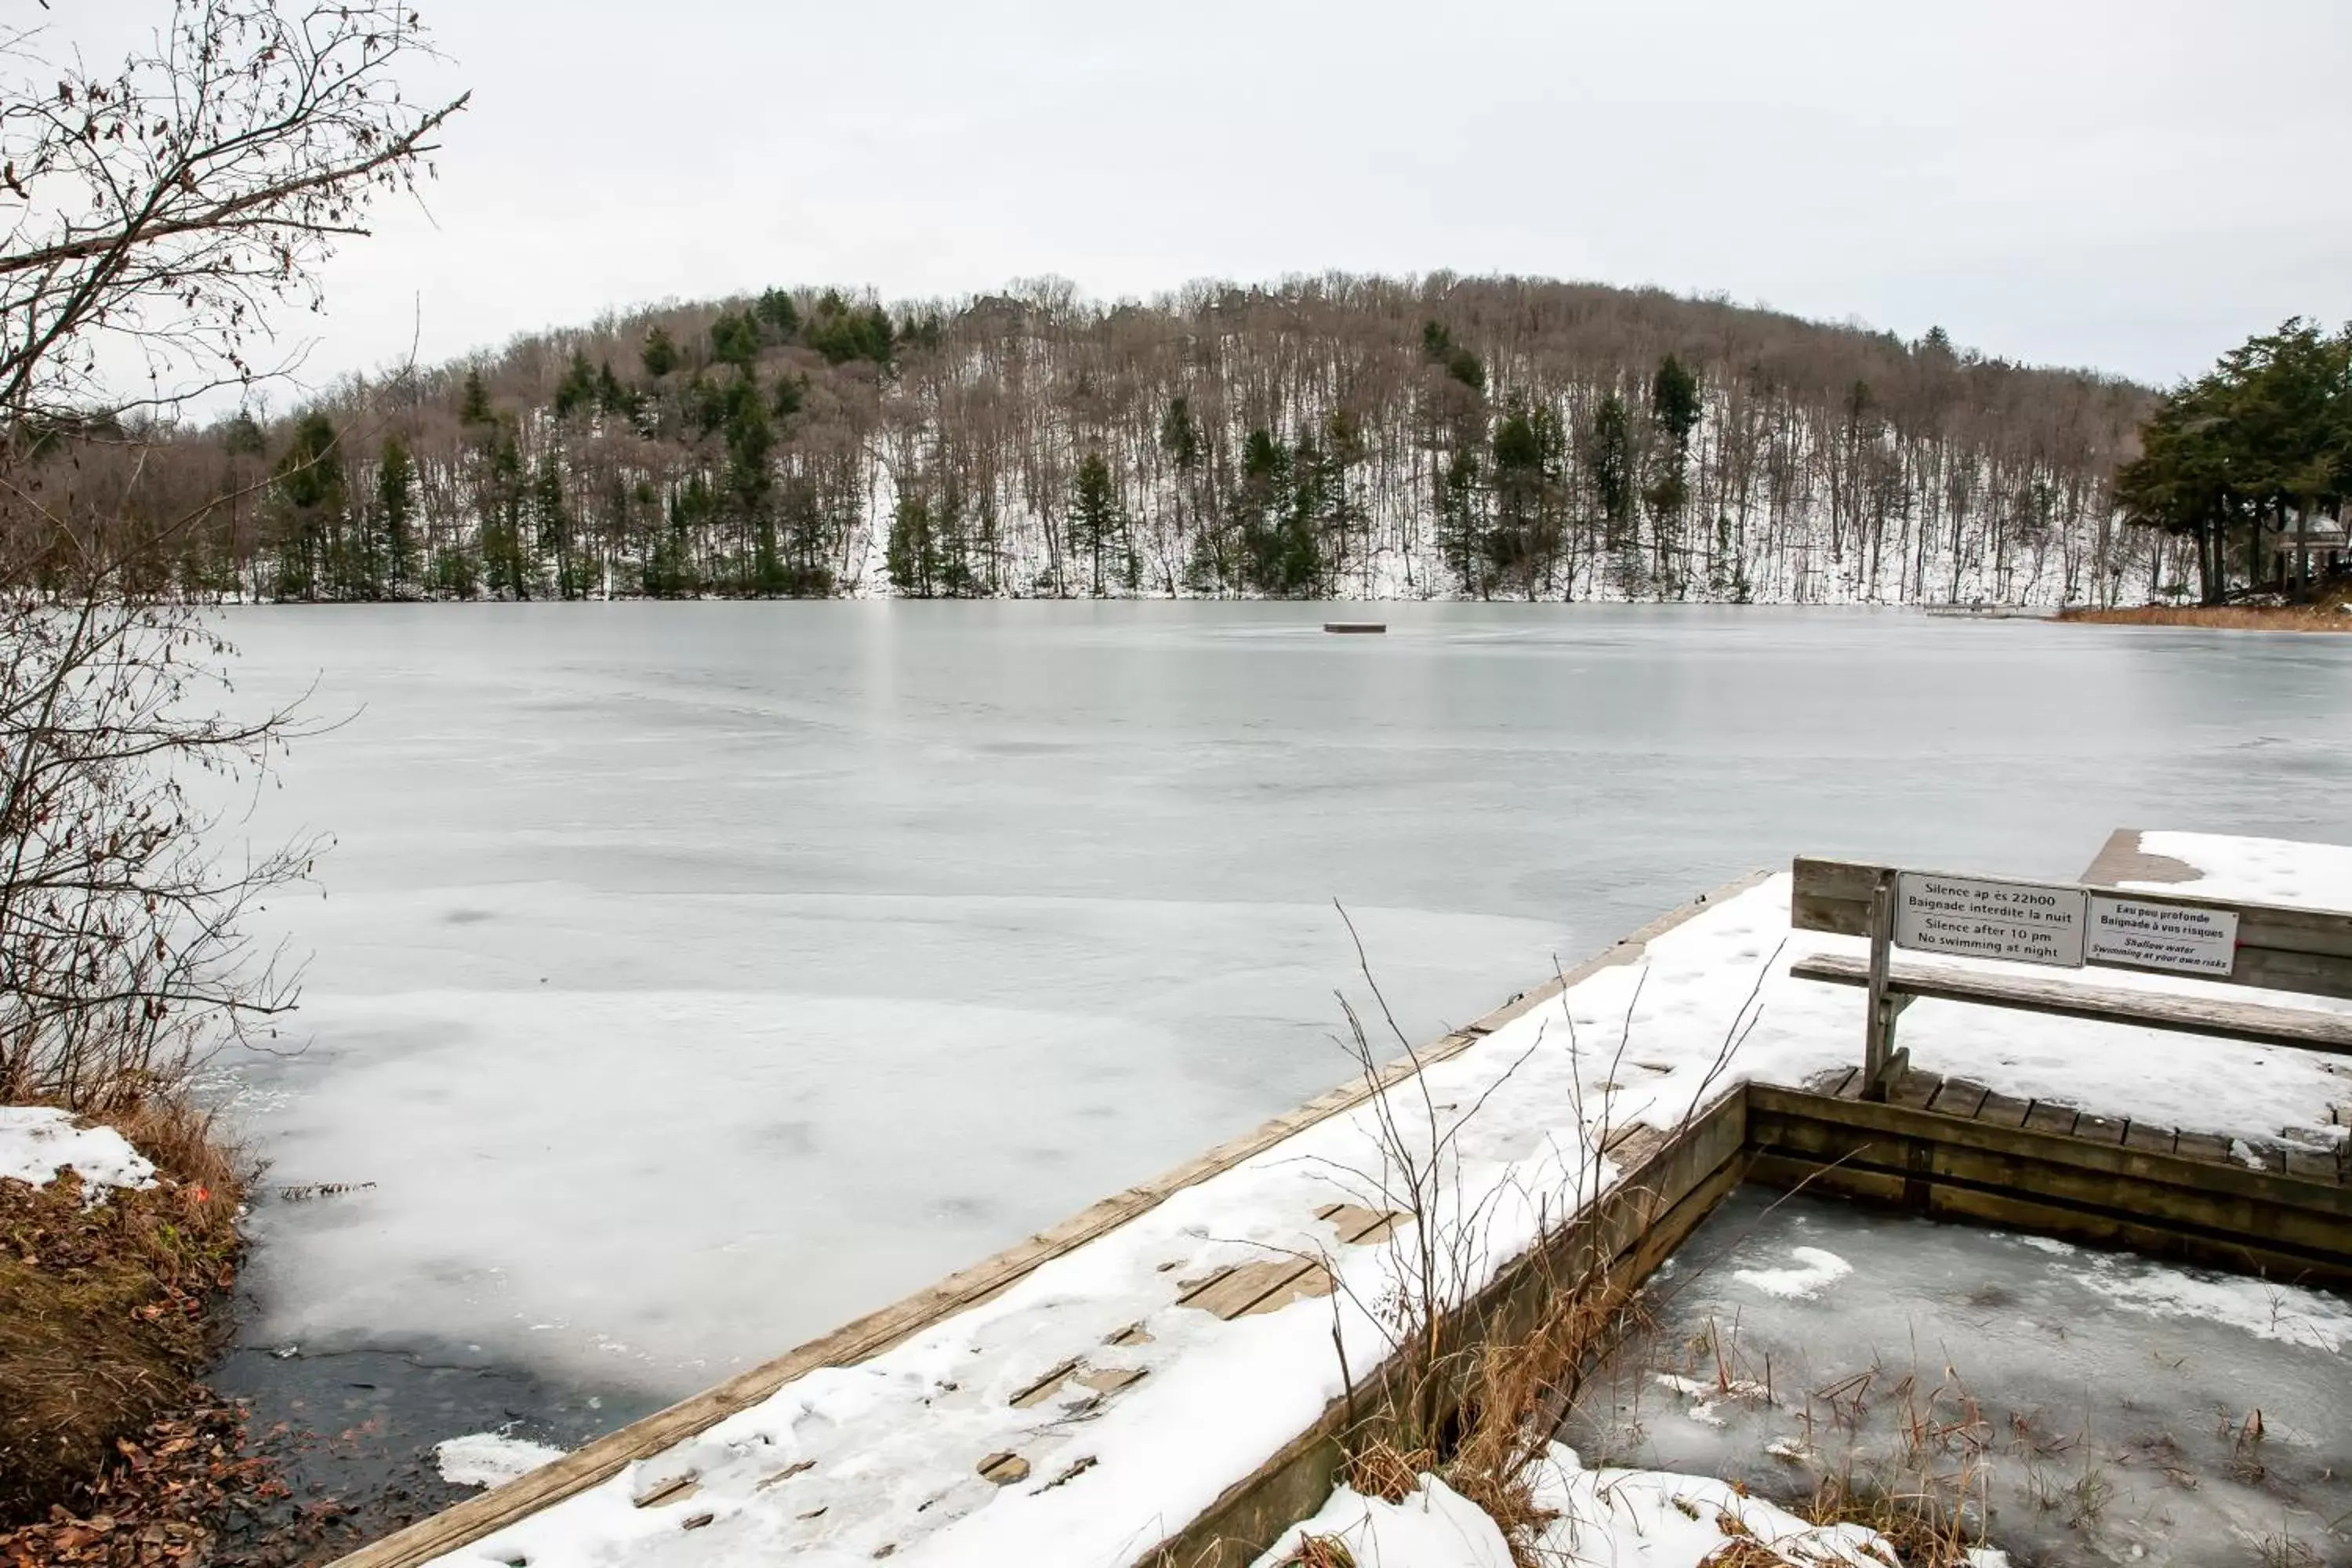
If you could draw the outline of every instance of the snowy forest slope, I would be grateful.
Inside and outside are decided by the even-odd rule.
[[[268,428],[246,417],[173,443],[182,485],[246,487],[182,552],[192,588],[280,598],[753,595],[1219,595],[1685,599],[1769,602],[2137,602],[2178,576],[2147,531],[2118,528],[2110,482],[2152,400],[2147,390],[2093,374],[2021,367],[1956,350],[1939,330],[1916,341],[1647,289],[1444,275],[1403,280],[1334,276],[1250,289],[1204,283],[1150,303],[1097,304],[1051,280],[968,301],[885,308],[829,290],[661,308],[526,338],[470,362],[350,384]]]

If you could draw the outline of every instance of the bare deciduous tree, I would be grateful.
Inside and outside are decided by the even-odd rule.
[[[388,0],[283,5],[278,0],[183,0],[153,41],[109,71],[89,70],[76,55],[58,59],[47,29],[0,37],[0,60],[15,67],[0,98],[0,208],[8,227],[0,252],[0,406],[22,441],[27,423],[171,407],[220,380],[255,375],[247,346],[267,333],[267,310],[287,301],[318,305],[318,268],[340,241],[360,235],[374,197],[410,189],[429,169],[433,136],[466,100],[424,109],[403,101],[397,72],[428,47],[414,12]],[[110,375],[124,350],[142,359],[148,388],[130,397]]]
[[[151,43],[110,70],[94,70],[45,30],[0,37],[0,1101],[37,1098],[98,1110],[174,1084],[207,1046],[292,1003],[291,976],[252,952],[243,922],[259,898],[306,871],[307,846],[248,858],[222,853],[223,778],[253,781],[289,734],[290,713],[225,717],[228,645],[170,591],[175,542],[263,482],[248,475],[142,496],[164,420],[194,395],[268,374],[251,360],[275,306],[318,303],[318,268],[341,241],[361,234],[371,201],[429,175],[433,136],[465,100],[423,109],[402,100],[398,70],[428,47],[413,12],[383,0],[286,5],[278,0],[182,0]]]

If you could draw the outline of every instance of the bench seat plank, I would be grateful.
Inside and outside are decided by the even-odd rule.
[[[1949,966],[1896,963],[1889,971],[1889,991],[1918,997],[2005,1007],[2352,1056],[2352,1017],[2310,1009],[2298,1009],[1968,971]],[[1844,955],[1819,954],[1799,959],[1789,970],[1793,977],[1857,986],[1869,983],[1866,962]]]

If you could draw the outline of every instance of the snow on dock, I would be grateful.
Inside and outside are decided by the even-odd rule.
[[[1831,1084],[1852,1073],[1863,1032],[1863,996],[1788,975],[1796,957],[1861,951],[1856,939],[1790,931],[1790,879],[1785,873],[1734,886],[1420,1052],[1421,1086],[1375,1107],[1360,1085],[1328,1096],[941,1286],[346,1559],[352,1567],[595,1568],[761,1560],[1094,1567],[1144,1559],[1319,1419],[1392,1348],[1377,1305],[1394,1293],[1399,1215],[1382,1176],[1382,1115],[1423,1148],[1447,1131],[1458,1214],[1477,1215],[1483,1241],[1455,1287],[1478,1289],[1618,1173],[1607,1152],[1628,1126],[1674,1129],[1741,1083]],[[1920,1067],[2034,1107],[2209,1139],[2227,1155],[2280,1146],[2342,1152],[2352,1079],[2317,1054],[1924,999],[1904,1015],[1904,1039]],[[2216,886],[2232,878],[2352,908],[2352,872],[2267,869],[2266,852],[2148,833],[2137,852],[2174,858]],[[2124,974],[2152,992],[2199,991],[2197,980]],[[2352,1014],[2352,1004],[2295,995],[2278,1002]]]
[[[2171,894],[2334,911],[2352,910],[2352,847],[2270,838],[2126,829],[2115,833],[2084,877],[2086,883]]]

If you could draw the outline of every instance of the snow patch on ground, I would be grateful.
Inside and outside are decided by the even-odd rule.
[[[1892,1547],[1874,1531],[1854,1524],[1817,1526],[1717,1480],[1661,1472],[1585,1468],[1573,1449],[1557,1445],[1534,1470],[1533,1488],[1537,1506],[1556,1516],[1533,1544],[1538,1560],[1661,1568],[1698,1568],[1737,1534],[1745,1534],[1793,1564],[1885,1568],[1896,1561]],[[1393,1504],[1341,1487],[1314,1517],[1293,1527],[1253,1568],[1278,1568],[1310,1537],[1340,1542],[1360,1568],[1506,1568],[1514,1561],[1501,1531],[1484,1512],[1435,1477],[1424,1476],[1417,1491]],[[2004,1555],[1978,1552],[1975,1568],[2007,1568]]]
[[[1278,1568],[1309,1538],[1343,1543],[1357,1568],[1513,1568],[1509,1547],[1499,1529],[1484,1511],[1433,1476],[1423,1476],[1420,1489],[1398,1502],[1366,1497],[1343,1485],[1335,1489],[1323,1508],[1311,1519],[1296,1525],[1256,1562],[1255,1568]]]
[[[442,1479],[456,1486],[487,1488],[505,1484],[562,1457],[567,1450],[498,1433],[485,1432],[452,1437],[435,1445],[434,1454]]]
[[[0,1106],[0,1179],[13,1179],[38,1186],[50,1184],[64,1169],[77,1171],[85,1185],[88,1202],[95,1203],[114,1188],[145,1189],[154,1185],[154,1166],[112,1127],[77,1127],[70,1114],[49,1107]]]

